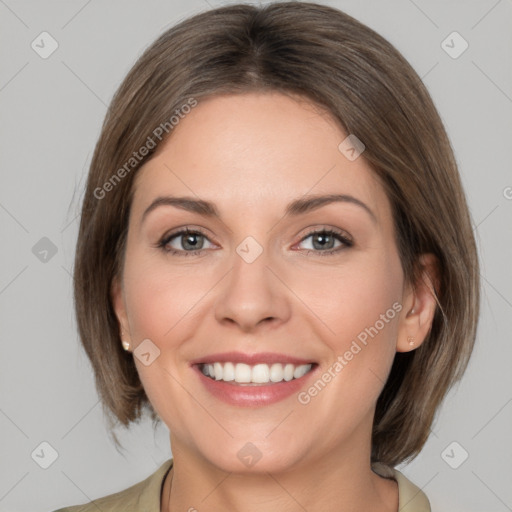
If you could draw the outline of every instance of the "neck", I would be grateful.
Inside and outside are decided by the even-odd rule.
[[[206,459],[197,457],[197,453],[172,444],[174,464],[163,485],[161,512],[183,511],[220,510],[251,512],[265,512],[270,509],[286,512],[344,512],[366,510],[378,512],[396,512],[398,508],[398,490],[396,482],[376,475],[370,468],[369,457],[357,457],[357,453],[361,453],[359,447],[345,447],[319,459],[308,458],[300,461],[282,472],[239,473],[223,471]]]

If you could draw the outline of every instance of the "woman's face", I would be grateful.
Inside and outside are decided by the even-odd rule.
[[[126,337],[131,341],[138,372],[151,403],[170,430],[173,450],[183,450],[226,471],[278,471],[328,456],[364,454],[365,464],[369,459],[371,426],[376,402],[390,369],[399,339],[407,336],[402,325],[410,303],[396,246],[390,204],[379,181],[363,158],[339,144],[347,137],[327,114],[283,94],[247,94],[215,97],[201,102],[174,127],[172,137],[137,174],[130,217],[122,285],[113,287],[115,309]],[[204,375],[202,363],[210,363],[214,378]],[[313,199],[337,195],[340,200]]]

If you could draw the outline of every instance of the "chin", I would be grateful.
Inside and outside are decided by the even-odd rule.
[[[279,442],[280,446],[275,446],[267,440],[261,443],[248,441],[233,441],[227,444],[225,443],[220,444],[221,449],[212,449],[211,440],[205,452],[201,452],[202,456],[212,465],[226,472],[238,474],[260,474],[284,472],[291,469],[303,457],[291,446]]]

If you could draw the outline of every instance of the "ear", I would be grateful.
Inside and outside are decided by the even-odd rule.
[[[117,276],[112,280],[111,289],[111,297],[112,303],[119,325],[120,330],[119,334],[121,341],[126,341],[131,344],[131,338],[128,320],[128,316],[126,312],[126,305],[125,305],[123,288],[119,278]]]
[[[400,352],[409,352],[419,347],[425,340],[431,328],[437,305],[437,297],[440,287],[440,275],[438,258],[433,254],[425,253],[420,256],[418,262],[419,268],[414,283],[406,283],[403,299],[403,308],[399,326],[396,350]]]

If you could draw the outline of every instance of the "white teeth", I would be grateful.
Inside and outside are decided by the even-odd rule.
[[[291,364],[286,364],[284,368],[284,379],[285,381],[289,381],[293,379],[295,366]]]
[[[274,364],[270,367],[270,380],[273,382],[279,382],[283,380],[283,367],[281,364],[278,363]]]
[[[270,378],[270,370],[268,364],[256,364],[252,369],[252,377],[251,381],[255,383],[268,383]]]
[[[223,375],[223,368],[221,364],[221,363],[216,362],[215,364],[214,362],[214,376],[216,380],[221,380]]]
[[[231,381],[235,380],[235,367],[233,363],[228,362],[224,364],[223,371],[223,375],[222,377],[224,381]]]
[[[222,380],[228,382],[233,381],[244,384],[254,383],[255,384],[276,383],[300,378],[309,372],[312,368],[312,364],[299,365],[275,363],[270,366],[266,364],[257,364],[252,366],[242,363],[236,363],[228,362],[224,363],[216,362],[213,364],[203,364],[201,370],[203,374],[217,380]]]
[[[251,368],[249,365],[241,363],[237,363],[235,369],[235,381],[241,383],[250,383],[251,381]]]
[[[308,369],[305,365],[302,365],[295,368],[293,375],[295,379],[299,378],[303,376],[307,373]]]

